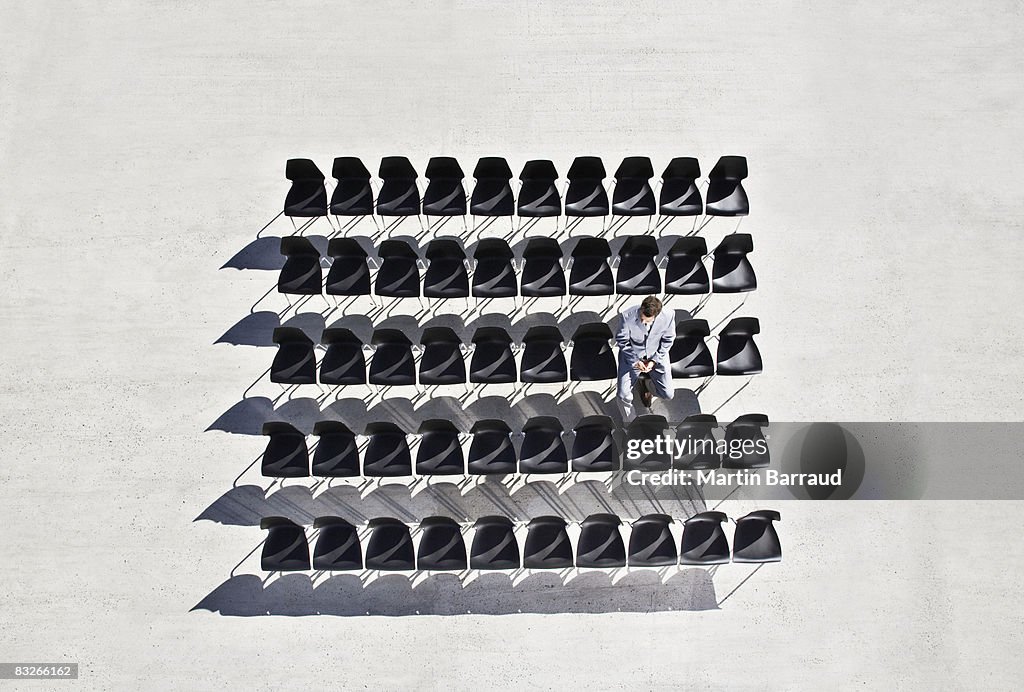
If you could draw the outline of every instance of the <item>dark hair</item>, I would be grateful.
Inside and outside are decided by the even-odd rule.
[[[662,310],[662,302],[656,297],[652,295],[645,298],[640,305],[640,311],[643,316],[648,317],[654,317],[660,314]]]

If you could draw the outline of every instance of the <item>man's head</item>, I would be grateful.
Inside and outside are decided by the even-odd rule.
[[[656,297],[652,295],[645,298],[640,305],[639,315],[640,319],[643,324],[650,324],[661,313],[662,307],[662,302]]]

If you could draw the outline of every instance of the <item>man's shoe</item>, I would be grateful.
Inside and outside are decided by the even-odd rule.
[[[648,409],[651,409],[653,401],[653,394],[646,382],[641,385],[640,400],[643,406]]]

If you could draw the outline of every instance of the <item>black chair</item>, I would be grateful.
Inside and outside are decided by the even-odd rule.
[[[707,565],[724,564],[730,562],[730,548],[722,524],[728,519],[725,513],[717,511],[704,511],[685,520],[681,542],[679,562],[684,565]]]
[[[405,432],[392,422],[374,422],[366,425],[364,434],[368,437],[368,443],[364,453],[363,475],[371,477],[391,477],[412,476],[411,454]]]
[[[662,175],[662,183],[660,191],[659,212],[662,216],[699,216],[703,211],[703,204],[700,191],[696,182],[700,175],[700,167],[696,158],[688,157],[678,157],[671,160]]]
[[[638,416],[631,421],[626,428],[626,435],[624,469],[648,472],[656,472],[671,469],[671,455],[668,449],[654,450],[648,454],[642,451],[643,442],[666,437],[665,433],[668,428],[668,422],[664,416],[656,414],[647,414]]]
[[[731,423],[726,426],[724,437],[728,451],[722,466],[728,468],[748,469],[769,467],[770,463],[770,453],[764,431],[769,425],[768,417],[764,414],[745,414],[738,417]]]
[[[685,236],[677,239],[668,252],[665,281],[665,293],[677,295],[697,295],[708,294],[711,290],[711,282],[702,259],[708,254],[705,238],[698,236]]]
[[[423,331],[420,342],[423,349],[419,365],[419,382],[423,385],[439,385],[464,384],[467,379],[465,362],[463,356],[461,338],[449,327],[430,327]]]
[[[423,295],[428,298],[469,298],[469,283],[466,254],[454,239],[441,238],[432,240],[426,245],[425,256],[428,262],[423,281]]]
[[[688,470],[707,470],[719,468],[722,464],[722,459],[718,442],[714,434],[718,424],[716,417],[711,414],[694,414],[686,417],[677,427],[675,434],[677,444],[682,443],[683,447],[680,454],[674,457],[673,465],[677,468]]]
[[[650,158],[642,157],[625,157],[615,172],[615,184],[612,201],[612,214],[619,216],[653,216],[656,211],[656,201],[649,182],[654,174],[653,168]]]
[[[556,516],[541,516],[530,521],[527,527],[527,534],[525,542],[523,563],[526,569],[561,569],[574,567],[573,550],[564,519]]]
[[[563,474],[568,472],[568,456],[563,437],[563,427],[558,418],[551,416],[537,416],[529,419],[522,428],[523,438],[519,457],[519,472],[525,474]]]
[[[715,374],[715,366],[714,359],[705,341],[710,334],[710,329],[706,320],[700,319],[678,321],[676,328],[676,337],[670,350],[669,354],[671,373],[672,377],[684,379],[703,377],[709,377]]]
[[[284,214],[289,217],[311,218],[327,215],[327,199],[324,176],[314,162],[308,159],[289,159],[286,164],[286,177],[291,183],[284,205]]]
[[[523,339],[524,346],[520,371],[520,380],[524,383],[547,383],[566,382],[569,378],[563,348],[563,337],[556,326],[539,325],[529,328]]]
[[[272,339],[278,346],[278,350],[272,363],[270,374],[271,382],[288,385],[307,384],[312,384],[316,382],[316,359],[314,343],[302,330],[292,327],[279,327],[274,329]]]
[[[421,423],[417,432],[420,436],[420,442],[417,450],[416,465],[416,473],[420,475],[462,475],[466,473],[465,461],[460,439],[460,430],[448,419],[428,419]]]
[[[399,156],[384,157],[381,162],[378,173],[382,183],[376,204],[377,214],[383,217],[390,217],[420,215],[420,199],[417,184],[418,175],[408,158]]]
[[[332,258],[332,263],[328,272],[325,290],[327,295],[352,297],[357,296],[371,296],[370,272],[368,264],[367,253],[354,238],[333,238],[328,245],[328,253]]]
[[[617,362],[611,343],[613,335],[609,326],[601,321],[579,325],[571,340],[572,349],[570,361],[569,375],[572,381],[603,381],[617,379]]]
[[[724,237],[714,252],[713,275],[713,290],[717,293],[737,293],[753,291],[757,288],[757,280],[752,266],[747,256],[753,249],[752,236],[748,234],[733,233]]]
[[[470,429],[471,441],[468,456],[468,472],[473,475],[502,475],[515,473],[517,469],[517,454],[511,438],[512,430],[505,421],[494,419],[478,420]]]
[[[562,260],[562,253],[558,243],[553,238],[539,237],[530,239],[523,253],[523,262],[521,282],[521,295],[525,297],[554,297],[566,295],[566,283]]]
[[[337,571],[350,571],[363,569],[363,557],[356,527],[343,518],[332,516],[323,516],[315,518],[313,527],[319,531],[314,549],[312,565],[314,570]]]
[[[310,569],[310,558],[308,544],[303,527],[284,517],[274,516],[261,518],[260,528],[269,532],[263,546],[261,558],[261,570],[266,571],[301,571]]]
[[[519,177],[521,184],[518,197],[517,210],[518,216],[528,218],[557,217],[562,215],[562,206],[560,194],[556,186],[558,174],[553,162],[549,160],[531,160],[526,162]]]
[[[616,292],[621,295],[640,295],[659,294],[662,290],[662,283],[656,260],[658,253],[657,240],[652,236],[629,236],[619,251],[619,263],[616,279]]]
[[[763,367],[761,355],[753,337],[760,332],[758,319],[751,317],[741,317],[732,319],[720,333],[717,354],[717,374],[729,376],[736,375],[752,375],[762,372]]]
[[[374,203],[370,182],[371,176],[370,172],[358,157],[337,157],[333,162],[332,175],[338,182],[331,198],[330,211],[331,215],[354,217],[372,215]]]
[[[734,534],[732,561],[738,563],[757,563],[776,562],[782,560],[782,550],[780,541],[773,522],[781,519],[779,512],[772,510],[756,510],[736,520],[736,526]]]
[[[262,461],[262,475],[266,477],[283,478],[297,478],[310,476],[308,448],[305,435],[288,422],[268,421],[262,425],[262,434],[269,437]]]
[[[678,555],[675,542],[669,527],[673,520],[670,516],[663,514],[649,514],[641,517],[633,523],[630,535],[628,554],[628,562],[629,566],[648,567],[658,567],[678,564]]]
[[[506,331],[499,327],[481,327],[476,330],[472,339],[474,346],[470,364],[470,382],[475,383],[501,384],[517,382],[517,368],[512,348],[512,339]]]
[[[416,385],[416,365],[412,350],[412,343],[403,331],[396,329],[378,329],[373,332],[371,343],[374,347],[369,373],[369,382],[374,385],[385,386]]]
[[[367,380],[366,365],[363,342],[347,328],[330,327],[323,330],[320,342],[327,348],[321,363],[319,377],[321,383],[332,386],[366,384]]]
[[[618,568],[626,565],[626,550],[620,531],[621,519],[613,514],[600,513],[588,516],[582,523],[576,551],[576,566],[583,568]]]
[[[307,238],[300,236],[291,236],[281,238],[280,251],[286,258],[278,278],[278,292],[293,295],[319,295],[322,291],[323,276],[320,261],[320,255],[318,251]]]
[[[466,193],[463,185],[464,173],[456,159],[451,157],[432,157],[428,163],[425,174],[428,182],[423,199],[423,213],[427,216],[464,216],[466,212]]]
[[[568,291],[569,295],[582,296],[613,295],[615,288],[612,269],[610,265],[611,251],[606,239],[593,237],[580,237],[572,251]]]
[[[386,240],[379,245],[378,254],[381,259],[381,265],[376,277],[374,291],[378,296],[397,297],[420,297],[419,257],[414,249],[406,241],[392,240]]]
[[[368,523],[369,536],[365,553],[365,569],[387,571],[411,571],[415,569],[415,560],[413,544],[408,526],[399,520],[391,517],[372,518]]]
[[[582,418],[574,428],[574,437],[571,455],[571,467],[574,472],[606,472],[618,470],[620,466],[620,457],[615,438],[615,427],[610,417],[603,415],[593,415]]]
[[[340,421],[323,420],[314,423],[313,434],[319,438],[312,458],[312,476],[324,478],[348,478],[360,476],[360,459],[358,445],[355,434],[349,427]]]
[[[496,298],[515,297],[518,290],[513,262],[514,254],[505,239],[487,238],[479,241],[473,255],[475,262],[472,284],[472,296],[479,298]]]
[[[744,216],[749,214],[749,202],[741,181],[748,175],[746,158],[741,156],[722,156],[709,174],[709,185],[706,204],[706,214],[710,216],[724,216],[729,217]]]
[[[520,551],[515,535],[513,522],[505,516],[483,516],[474,523],[474,534],[470,549],[470,568],[481,570],[503,570],[518,569],[521,565]]]
[[[568,184],[565,203],[565,216],[570,217],[584,217],[607,216],[609,212],[609,200],[603,181],[607,174],[600,157],[582,156],[575,158],[567,174]]]
[[[515,211],[515,201],[510,181],[514,177],[506,159],[499,157],[481,157],[472,173],[476,181],[471,195],[470,213],[475,216],[493,217],[512,216]]]
[[[417,570],[459,571],[467,569],[467,552],[459,523],[448,517],[434,516],[424,518],[419,525],[421,533],[416,560]]]

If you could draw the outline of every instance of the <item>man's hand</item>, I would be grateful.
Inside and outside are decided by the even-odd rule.
[[[634,364],[634,368],[641,373],[648,373],[653,370],[654,364],[653,360],[645,359],[647,360],[639,360]]]

